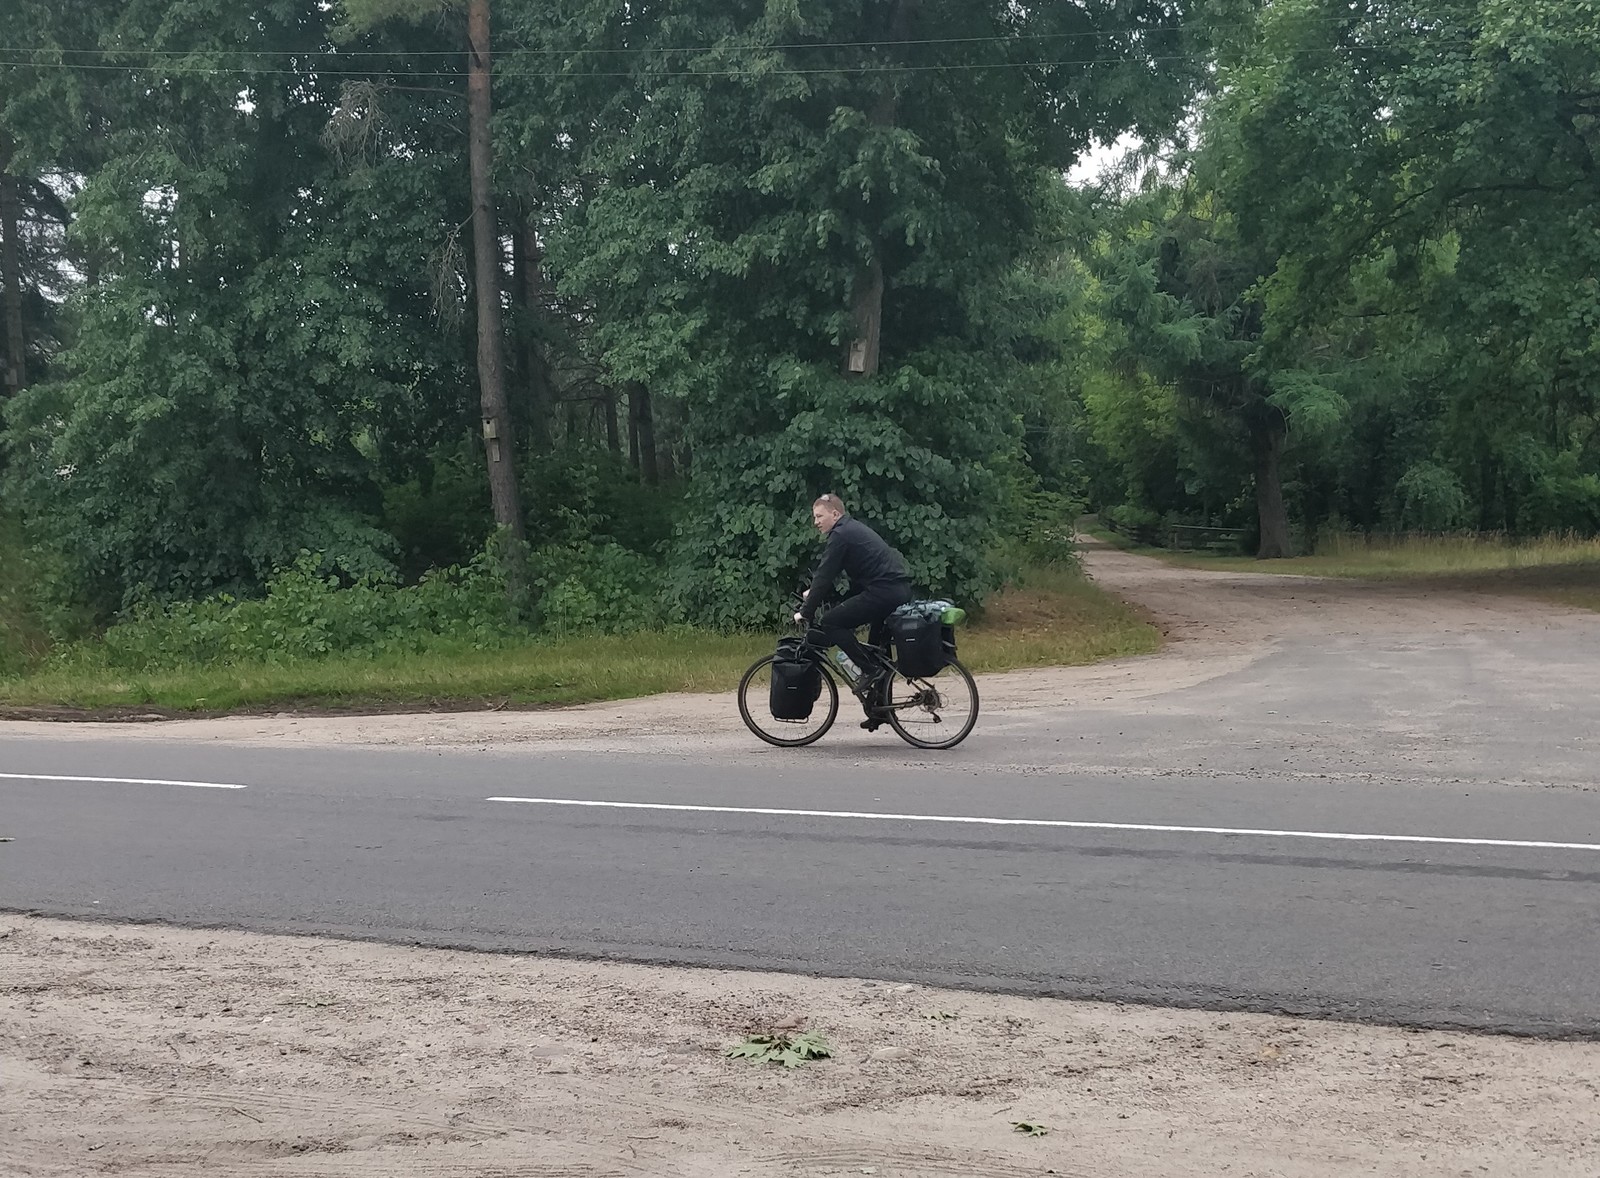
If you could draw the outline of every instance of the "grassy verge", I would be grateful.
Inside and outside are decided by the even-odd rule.
[[[423,653],[382,657],[344,656],[290,662],[199,666],[144,675],[102,669],[46,667],[32,674],[0,679],[0,708],[47,710],[197,712],[274,709],[355,710],[415,707],[549,706],[644,696],[663,692],[731,690],[748,664],[773,647],[773,635],[724,636],[681,631],[618,637],[583,637],[484,651],[444,646]],[[975,671],[1078,664],[1154,650],[1160,642],[1156,629],[1073,571],[1050,571],[1031,574],[1026,584],[995,596],[981,620],[960,634],[961,658]]]
[[[1520,573],[1541,570],[1571,570],[1577,575],[1600,568],[1600,539],[1555,536],[1520,542],[1471,537],[1431,537],[1369,538],[1345,535],[1332,537],[1320,544],[1314,554],[1266,562],[1251,557],[1183,552],[1138,546],[1100,528],[1089,527],[1089,533],[1124,550],[1150,555],[1177,566],[1219,570],[1354,578],[1455,577]]]
[[[28,606],[25,593],[32,570],[23,545],[20,525],[14,517],[0,513],[0,676],[17,672],[48,650],[48,637]]]

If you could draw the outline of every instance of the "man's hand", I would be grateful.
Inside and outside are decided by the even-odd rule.
[[[803,613],[797,612],[793,615],[793,619],[796,624],[801,624],[804,620]]]

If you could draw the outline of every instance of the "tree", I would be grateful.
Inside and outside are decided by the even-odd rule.
[[[19,226],[21,215],[18,178],[12,174],[14,156],[10,147],[0,140],[0,282],[5,330],[5,355],[4,390],[7,397],[14,397],[28,385],[24,321]]]
[[[525,539],[526,529],[516,472],[515,434],[506,384],[505,338],[502,308],[504,261],[495,197],[492,132],[493,107],[492,80],[493,65],[489,0],[466,0],[466,89],[473,238],[473,268],[477,318],[477,351],[483,444],[494,515],[497,525],[519,541]],[[348,28],[360,31],[392,18],[417,19],[455,8],[455,0],[347,0]]]
[[[1263,310],[1255,289],[1271,268],[1267,260],[1239,240],[1234,224],[1217,199],[1192,180],[1176,190],[1162,192],[1132,205],[1126,243],[1106,261],[1110,307],[1125,328],[1131,366],[1145,369],[1159,381],[1167,383],[1202,416],[1243,441],[1252,470],[1259,526],[1258,556],[1267,560],[1291,555],[1288,515],[1282,491],[1282,463],[1289,415],[1256,362],[1263,329]]]
[[[377,529],[379,456],[397,433],[418,433],[413,392],[433,367],[448,364],[437,343],[401,331],[404,293],[423,296],[406,265],[418,235],[414,212],[398,201],[358,210],[361,194],[348,194],[321,138],[336,100],[332,78],[275,69],[284,58],[314,57],[327,46],[326,16],[315,3],[273,10],[279,19],[259,18],[225,4],[197,0],[180,8],[151,2],[125,6],[116,13],[119,35],[140,49],[93,76],[124,119],[101,143],[73,203],[75,237],[100,264],[97,283],[76,294],[77,330],[60,362],[61,379],[29,388],[10,411],[14,488],[38,534],[69,555],[91,600],[109,611],[144,597],[185,597],[219,589],[252,592],[305,548],[325,554],[330,565],[352,576],[392,569],[393,540]]]
[[[595,311],[585,346],[616,384],[647,388],[654,403],[678,407],[696,460],[675,583],[691,616],[724,625],[767,621],[782,607],[779,587],[812,558],[801,506],[820,491],[837,491],[897,540],[923,585],[946,592],[981,594],[991,574],[984,539],[1003,507],[996,470],[1019,448],[1015,389],[1027,335],[1006,282],[1039,241],[1041,217],[1065,168],[1092,137],[1171,126],[1201,71],[1194,14],[1206,4],[1016,6],[935,0],[801,5],[701,0],[663,10],[577,2],[522,10],[515,37],[564,63],[560,93],[604,92],[587,118],[568,127],[575,187],[582,192],[552,229],[548,256],[559,290]]]
[[[1323,0],[1290,0],[1267,11],[1259,53],[1232,78],[1237,154],[1232,198],[1245,230],[1282,260],[1265,293],[1272,337],[1343,322],[1352,339],[1365,335],[1406,365],[1405,383],[1431,402],[1427,442],[1385,476],[1396,493],[1407,470],[1448,470],[1470,493],[1479,527],[1587,526],[1586,478],[1600,473],[1600,334],[1600,166],[1600,5],[1593,0],[1388,0],[1336,5]],[[1549,506],[1563,500],[1573,505],[1565,518]],[[1439,485],[1432,475],[1406,486]]]

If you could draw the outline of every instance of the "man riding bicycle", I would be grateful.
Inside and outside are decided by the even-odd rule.
[[[823,612],[808,634],[808,640],[820,646],[838,646],[862,672],[862,681],[855,688],[869,719],[862,727],[875,727],[878,721],[871,706],[879,676],[887,669],[880,660],[868,654],[855,635],[860,626],[874,626],[873,641],[881,639],[876,630],[895,610],[913,600],[912,586],[901,556],[871,528],[848,515],[844,504],[837,495],[825,494],[814,502],[812,512],[814,526],[827,537],[827,545],[794,621],[808,625],[842,571],[849,579],[850,596]]]

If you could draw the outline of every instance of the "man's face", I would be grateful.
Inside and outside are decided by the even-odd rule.
[[[829,533],[841,517],[841,514],[822,504],[815,504],[813,508],[813,519],[815,527],[823,534]]]

